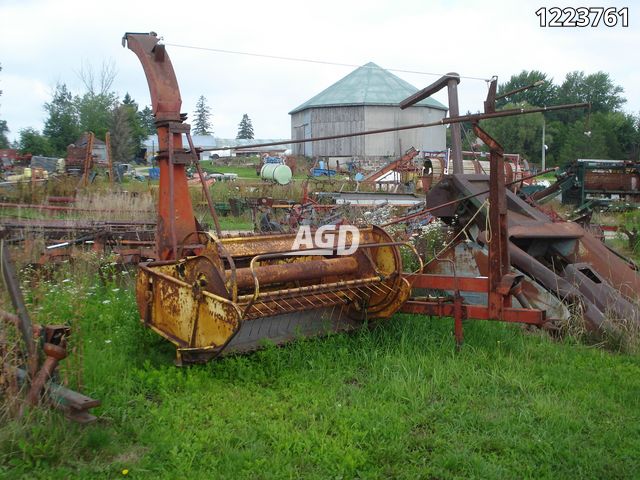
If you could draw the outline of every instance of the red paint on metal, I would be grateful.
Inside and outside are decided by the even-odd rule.
[[[537,310],[525,309],[506,307],[502,310],[502,318],[497,318],[491,314],[488,307],[480,305],[463,305],[461,306],[464,318],[479,320],[492,320],[503,321],[513,323],[522,323],[542,326],[545,322],[545,315],[543,311]],[[453,317],[455,313],[455,308],[454,303],[436,302],[431,302],[415,300],[409,300],[401,307],[401,311],[406,313],[421,314],[430,316]]]
[[[159,200],[159,220],[157,228],[157,250],[159,259],[177,258],[177,242],[197,232],[186,175],[184,164],[174,163],[174,153],[183,153],[182,136],[185,129],[181,129],[183,118],[180,113],[181,97],[175,73],[170,60],[155,34],[126,34],[125,38],[128,46],[138,57],[141,62],[148,82],[158,135],[159,151],[158,159],[160,171]]]
[[[457,287],[460,291],[473,292],[486,292],[489,284],[487,277],[467,277],[459,276],[455,277],[446,275],[426,274],[412,274],[404,277],[409,281],[413,288],[423,288],[443,290],[453,290]]]

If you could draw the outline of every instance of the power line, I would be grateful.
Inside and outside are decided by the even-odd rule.
[[[197,50],[206,51],[217,53],[240,55],[289,61],[347,67],[356,68],[360,67],[365,68],[375,68],[353,64],[327,61],[304,58],[254,53],[231,50],[203,47],[170,43],[165,43],[165,45],[173,47]],[[444,73],[427,72],[402,69],[387,68],[386,70],[393,72],[415,74],[433,76],[444,76]],[[460,75],[460,78],[488,82],[490,79],[479,77]]]
[[[240,146],[233,146],[200,148],[199,151],[210,151],[243,150],[250,148],[286,145],[306,143],[371,135],[415,129],[433,127],[443,125],[467,122],[476,122],[481,120],[550,111],[579,108],[590,108],[590,103],[575,103],[532,108],[531,109],[517,108],[487,113],[470,114],[454,117],[446,117],[433,122],[369,130],[357,132],[300,139],[292,139],[256,144],[251,144]]]

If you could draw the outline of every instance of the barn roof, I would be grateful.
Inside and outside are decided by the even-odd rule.
[[[309,108],[320,107],[345,106],[376,105],[384,105],[397,106],[403,100],[418,91],[416,87],[372,62],[369,62],[355,70],[323,91],[288,113],[292,114]],[[429,107],[442,110],[447,110],[446,106],[434,99],[428,98],[414,105]]]

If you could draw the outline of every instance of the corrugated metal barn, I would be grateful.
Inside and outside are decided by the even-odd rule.
[[[351,73],[290,112],[293,139],[309,138],[436,121],[446,116],[447,107],[434,99],[428,98],[405,110],[399,109],[399,103],[417,91],[417,88],[388,71],[371,62]],[[399,157],[412,146],[420,150],[444,150],[446,146],[446,130],[444,126],[427,128],[318,142],[311,142],[293,145],[293,154],[311,157],[352,157],[373,162]]]

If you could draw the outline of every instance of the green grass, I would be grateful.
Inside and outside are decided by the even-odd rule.
[[[221,166],[213,165],[209,162],[204,162],[201,164],[204,171],[212,173],[212,172],[225,173],[236,173],[240,179],[248,179],[256,181],[260,181],[260,177],[256,173],[256,167],[232,166]],[[296,172],[293,176],[294,179],[306,179],[308,176],[308,171],[303,168],[298,168]]]
[[[570,341],[558,342],[537,334],[526,334],[518,327],[494,323],[466,323],[466,343],[460,353],[455,353],[451,321],[403,315],[354,334],[297,342],[283,348],[272,347],[252,355],[233,357],[205,365],[179,369],[172,365],[173,349],[168,343],[139,324],[129,275],[118,275],[119,282],[103,284],[93,275],[76,283],[58,278],[28,295],[36,321],[71,322],[83,340],[84,392],[102,400],[99,423],[84,427],[68,423],[55,412],[37,411],[21,422],[11,420],[0,427],[0,476],[7,478],[117,478],[125,468],[130,478],[532,478],[637,478],[640,464],[640,357],[607,352]]]
[[[549,181],[552,185],[556,180],[556,175],[554,172],[550,172],[545,174],[539,175],[536,177],[536,180],[540,181],[544,180]]]
[[[255,168],[251,167],[229,166],[221,166],[213,165],[210,163],[202,163],[203,170],[207,172],[228,173],[233,173],[237,174],[239,178],[246,179],[259,180],[259,177],[256,173]]]
[[[254,225],[250,218],[246,214],[239,217],[234,217],[230,215],[226,216],[219,216],[219,222],[222,230],[244,230],[253,231]]]

